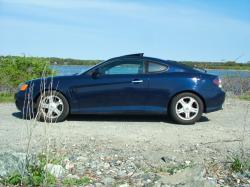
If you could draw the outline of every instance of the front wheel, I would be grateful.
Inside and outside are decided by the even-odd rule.
[[[173,98],[171,103],[170,106],[170,114],[173,120],[178,123],[181,124],[187,125],[189,124],[193,124],[200,119],[201,116],[203,112],[203,108],[204,108],[202,100],[196,95],[192,93],[181,93]]]
[[[38,120],[42,121],[51,122],[60,122],[64,120],[68,116],[69,112],[69,105],[67,100],[61,93],[54,91],[47,91],[39,97],[37,107],[38,116]]]

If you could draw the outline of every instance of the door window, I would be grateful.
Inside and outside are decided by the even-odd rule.
[[[118,61],[107,64],[100,69],[101,74],[108,75],[126,74],[140,74],[144,72],[143,62],[141,61]]]

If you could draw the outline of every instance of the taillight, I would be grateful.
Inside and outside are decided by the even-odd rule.
[[[213,83],[219,87],[220,88],[222,88],[222,83],[221,79],[217,77],[217,78],[213,80]]]

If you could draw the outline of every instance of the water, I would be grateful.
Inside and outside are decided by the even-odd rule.
[[[75,65],[51,65],[52,69],[56,70],[59,75],[69,75],[82,72],[87,70],[93,66]],[[213,70],[207,70],[208,73],[220,76],[221,77],[250,77],[250,71],[246,71],[232,70],[222,70],[217,69]]]

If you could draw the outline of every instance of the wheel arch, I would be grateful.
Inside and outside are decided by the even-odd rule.
[[[206,104],[205,99],[202,97],[203,96],[198,93],[192,90],[183,90],[181,91],[180,91],[171,96],[171,97],[168,103],[167,108],[168,110],[168,112],[172,101],[174,97],[180,94],[185,93],[191,93],[197,95],[202,101],[204,107],[203,108],[203,112],[206,113]]]

